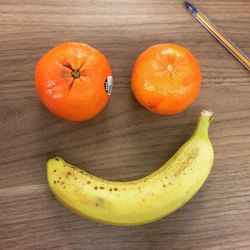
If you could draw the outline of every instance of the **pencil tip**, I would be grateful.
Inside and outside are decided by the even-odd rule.
[[[197,9],[190,3],[188,1],[184,1],[184,3],[187,9],[193,14],[197,13]]]

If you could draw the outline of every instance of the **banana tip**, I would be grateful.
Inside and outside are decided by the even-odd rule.
[[[212,117],[214,113],[212,112],[214,111],[210,110],[203,109],[201,113],[201,115],[209,117]]]

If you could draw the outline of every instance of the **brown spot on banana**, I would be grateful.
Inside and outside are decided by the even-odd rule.
[[[189,153],[186,159],[180,163],[179,167],[176,170],[174,174],[174,176],[178,176],[184,172],[182,171],[185,171],[199,156],[199,148],[197,147],[198,148],[193,148]]]

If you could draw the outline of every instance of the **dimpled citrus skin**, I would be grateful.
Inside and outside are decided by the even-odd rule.
[[[80,43],[66,42],[48,51],[39,61],[36,67],[35,79],[37,92],[45,106],[54,114],[64,119],[72,121],[80,121],[87,120],[97,115],[106,105],[109,99],[104,86],[107,76],[112,76],[112,74],[109,63],[105,56],[100,52],[94,48],[86,44]]]
[[[176,44],[159,44],[149,48],[142,53],[137,60],[134,66],[131,87],[136,98],[144,107],[153,112],[159,114],[175,114],[183,111],[192,103],[199,93],[201,82],[201,73],[199,64],[193,54],[187,49]]]

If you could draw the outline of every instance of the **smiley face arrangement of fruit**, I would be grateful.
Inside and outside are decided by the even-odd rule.
[[[131,87],[136,99],[147,109],[158,114],[176,114],[186,109],[195,99],[199,93],[201,81],[201,73],[199,64],[192,53],[187,49],[176,44],[159,44],[149,48],[142,53],[137,60],[134,66]]]
[[[173,212],[181,207],[195,195],[205,182],[212,168],[214,157],[213,149],[207,132],[213,116],[211,111],[201,111],[197,127],[191,138],[159,169],[146,177],[137,180],[126,182],[107,181],[92,175],[66,162],[61,158],[57,157],[50,159],[47,163],[47,176],[49,187],[57,199],[66,207],[88,219],[108,224],[126,226],[141,225],[155,221]],[[43,103],[52,113],[64,119],[72,121],[81,121],[89,119],[95,116],[104,108],[108,101],[112,86],[112,73],[108,61],[103,54],[88,45],[79,43],[64,43],[52,49],[41,58],[36,67],[36,89]],[[137,100],[147,109],[158,114],[174,114],[183,111],[192,103],[199,93],[201,78],[200,68],[198,62],[190,51],[176,44],[160,44],[149,48],[140,55],[135,64],[132,77],[131,88]]]
[[[213,148],[209,139],[208,132],[209,125],[212,119],[212,112],[208,111],[202,111],[198,123],[197,127],[192,137],[159,169],[146,177],[137,180],[126,182],[117,182],[105,180],[92,175],[78,168],[67,163],[62,159],[58,157],[50,159],[47,163],[47,177],[49,186],[54,195],[63,205],[84,217],[99,222],[109,224],[125,226],[141,225],[155,221],[173,212],[182,206],[192,198],[205,182],[211,170],[213,164],[214,156]]]
[[[55,115],[70,121],[80,121],[87,120],[95,116],[104,109],[109,99],[109,95],[111,94],[112,80],[112,72],[108,61],[104,55],[94,48],[86,44],[78,43],[64,43],[48,51],[39,61],[36,67],[35,78],[37,92],[45,106]]]

